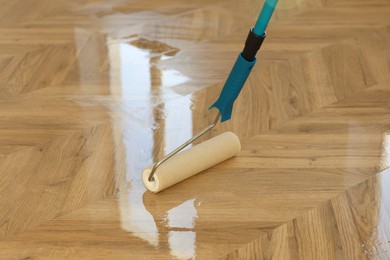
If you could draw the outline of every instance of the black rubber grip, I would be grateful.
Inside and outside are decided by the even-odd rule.
[[[257,36],[253,31],[253,29],[251,29],[248,34],[242,54],[243,58],[248,61],[251,62],[255,59],[255,57],[263,42],[266,36],[265,32],[264,35],[260,36]]]

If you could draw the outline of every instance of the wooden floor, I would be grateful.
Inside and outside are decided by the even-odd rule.
[[[281,0],[271,23],[256,66],[242,94],[236,102],[232,121],[217,126],[208,137],[230,130],[240,137],[244,149],[237,157],[210,169],[157,195],[146,192],[141,180],[141,170],[211,122],[215,112],[206,110],[215,99],[261,7],[261,2],[256,0],[107,0],[2,0],[0,6],[0,259],[191,259],[390,259],[390,4],[388,0]]]

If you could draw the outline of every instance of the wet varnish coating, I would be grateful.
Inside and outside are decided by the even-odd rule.
[[[262,5],[260,1],[190,1],[166,0],[102,1],[16,0],[0,4],[0,259],[218,259],[385,259],[390,253],[390,203],[389,199],[390,131],[390,86],[389,57],[390,49],[389,4],[387,0],[356,1],[308,0],[281,1],[270,25],[258,61],[246,86],[236,102],[232,120],[216,127],[205,139],[231,130],[241,138],[242,150],[236,157],[156,195],[145,191],[141,178],[141,170],[211,123],[216,112],[207,110],[215,99]]]

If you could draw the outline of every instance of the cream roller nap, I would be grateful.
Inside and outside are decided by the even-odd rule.
[[[227,132],[194,146],[191,148],[175,155],[171,160],[168,160],[157,169],[154,175],[154,180],[149,181],[149,177],[153,166],[145,168],[142,174],[143,183],[148,190],[157,193],[171,186],[207,169],[228,159],[236,155],[241,150],[241,145],[238,137],[233,132]]]

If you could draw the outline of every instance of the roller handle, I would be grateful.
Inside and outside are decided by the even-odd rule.
[[[237,59],[223,87],[219,97],[217,100],[210,108],[216,108],[220,111],[221,117],[221,122],[223,122],[230,119],[232,114],[233,105],[245,83],[256,62],[256,53],[260,48],[265,38],[265,32],[262,36],[258,36],[250,29],[245,45],[244,50],[239,54]]]
[[[231,72],[230,73],[218,99],[210,108],[218,108],[221,115],[221,122],[228,120],[231,118],[232,111],[234,102],[238,96],[246,81],[252,69],[256,62],[256,58],[255,57],[257,52],[260,48],[265,38],[265,31],[268,25],[277,4],[279,0],[265,0],[264,4],[254,27],[249,33],[245,45],[244,49],[237,59]]]

